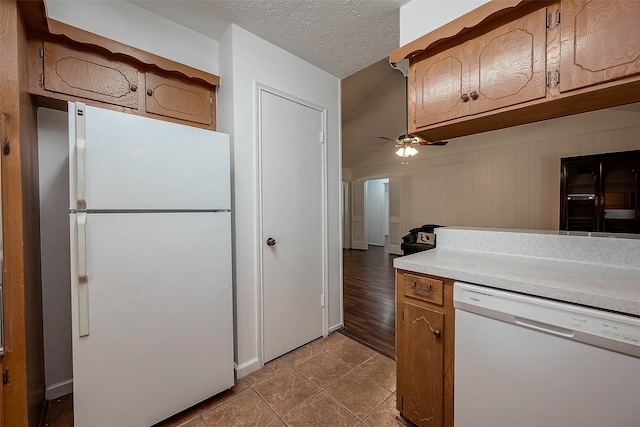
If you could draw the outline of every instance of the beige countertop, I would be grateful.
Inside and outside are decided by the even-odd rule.
[[[454,279],[460,281],[623,313],[640,316],[640,239],[615,238],[592,235],[569,236],[558,232],[465,228],[448,228],[436,229],[437,247],[431,250],[395,259],[393,264],[396,268]]]

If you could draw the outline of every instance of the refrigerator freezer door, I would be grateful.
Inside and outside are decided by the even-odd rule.
[[[72,302],[74,393],[75,425],[98,427],[135,427],[152,425],[234,385],[233,349],[230,212],[210,213],[143,213],[87,214],[86,229],[86,252],[90,335],[80,336],[78,297],[78,240],[75,214],[70,215],[72,268]]]
[[[70,210],[83,210],[77,199],[79,189],[83,189],[86,195],[86,211],[116,210],[134,211],[155,210],[222,210],[230,208],[230,160],[229,135],[211,131],[88,106],[78,103],[69,103],[70,171]],[[82,149],[84,131],[85,152],[77,150],[78,138]],[[85,180],[84,185],[77,182],[84,174]]]

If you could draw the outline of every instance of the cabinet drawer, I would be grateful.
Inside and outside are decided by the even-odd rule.
[[[404,296],[407,297],[443,306],[443,281],[431,278],[416,275],[406,274],[402,274],[398,277],[402,282],[402,291]]]

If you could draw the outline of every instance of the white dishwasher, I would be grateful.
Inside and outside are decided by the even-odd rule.
[[[454,286],[455,328],[455,383],[454,418],[457,427],[640,427],[640,318],[612,313],[464,283],[456,282]]]

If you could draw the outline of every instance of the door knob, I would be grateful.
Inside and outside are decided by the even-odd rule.
[[[276,240],[270,237],[270,238],[267,239],[266,244],[269,246],[275,246],[276,244]]]

